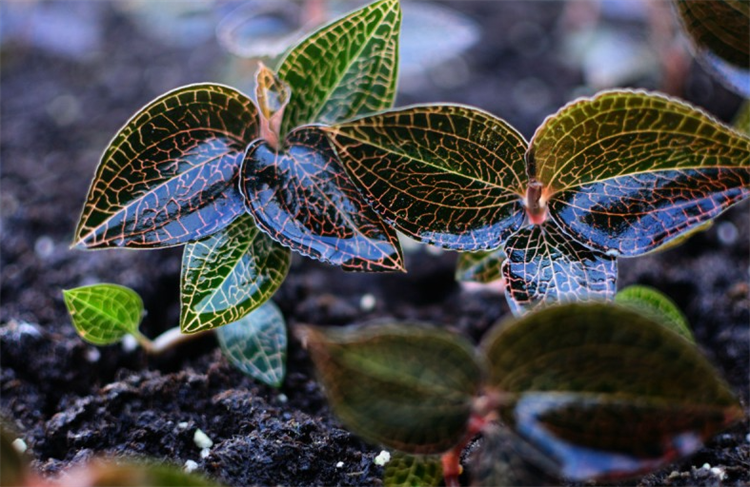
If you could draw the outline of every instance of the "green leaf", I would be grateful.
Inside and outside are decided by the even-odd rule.
[[[555,226],[552,221],[544,224],[523,228],[507,240],[505,248],[507,258],[503,264],[502,271],[507,284],[506,297],[513,313],[517,315],[535,308],[561,302],[603,300],[611,300],[614,296],[616,288],[617,266],[615,258],[589,249],[572,240]]]
[[[502,421],[559,467],[557,474],[572,480],[621,478],[658,468],[680,457],[693,454],[711,435],[744,417],[743,409],[726,384],[693,344],[640,313],[623,307],[600,303],[584,304],[577,303],[547,308],[496,328],[483,341],[481,347],[490,362],[489,390],[496,395]]]
[[[467,252],[459,254],[455,276],[456,280],[461,281],[467,281],[483,283],[489,283],[502,278],[501,267],[506,257],[504,250],[501,248],[495,250],[474,252]]]
[[[450,105],[412,107],[386,112],[333,126],[326,130],[348,174],[378,212],[399,230],[418,240],[447,248],[466,251],[485,250],[499,247],[509,235],[520,227],[524,218],[522,203],[525,187],[523,155],[527,144],[521,135],[505,122],[475,108]]]
[[[668,297],[655,289],[646,286],[632,285],[621,290],[615,296],[615,303],[625,306],[640,312],[650,318],[654,321],[661,324],[694,343],[694,338],[686,319],[675,303]]]
[[[745,100],[738,111],[733,121],[733,127],[746,135],[750,136],[750,100]]]
[[[144,313],[143,303],[139,295],[129,288],[112,284],[97,284],[63,291],[64,300],[78,334],[86,341],[96,345],[105,345],[117,342],[127,334],[139,334],[138,327]]]
[[[324,135],[314,127],[296,129],[288,136],[283,153],[277,151],[260,139],[249,146],[242,169],[241,187],[249,212],[253,215],[258,226],[279,243],[301,254],[351,270],[370,271],[403,271],[403,261],[396,232],[385,224],[367,204],[344,172]]]
[[[5,425],[0,424],[0,464],[0,485],[7,486],[24,485],[26,479],[28,468],[28,462],[18,450],[14,447],[13,442],[16,437],[11,431],[5,428]]]
[[[108,487],[112,486],[129,487],[220,487],[220,485],[197,473],[188,473],[183,471],[177,466],[166,464],[159,464],[149,461],[120,461],[116,463],[110,460],[96,460],[89,464],[72,469],[68,474],[67,480],[70,485],[88,485],[94,487]]]
[[[482,371],[476,360],[473,348],[462,336],[444,330],[425,326],[386,324],[361,327],[333,328],[303,327],[300,334],[309,351],[332,408],[345,426],[368,441],[409,453],[432,454],[446,451],[456,445],[466,434],[473,400],[479,389]]]
[[[390,461],[386,464],[384,472],[383,483],[384,487],[436,487],[442,485],[443,478],[442,465],[440,456],[435,456],[421,455],[417,456],[399,452],[393,452]]]
[[[290,252],[276,243],[256,227],[251,215],[243,215],[226,228],[205,239],[186,245],[183,255],[181,278],[181,311],[180,328],[183,333],[193,333],[218,327],[237,321],[267,301],[284,281],[290,265]]]
[[[718,215],[731,205],[750,196],[750,139],[721,124],[706,114],[684,103],[661,95],[628,91],[612,91],[571,103],[550,118],[537,130],[528,153],[529,177],[542,182],[551,218],[557,222],[564,232],[588,247],[615,255],[634,256],[651,250]]]
[[[392,107],[395,98],[398,62],[398,40],[401,18],[401,13],[398,0],[380,0],[350,14],[320,29],[303,40],[283,60],[278,71],[278,76],[292,87],[292,97],[285,113],[282,134],[298,126],[316,122],[331,123],[349,119],[361,114],[375,112]]]
[[[210,235],[227,225],[244,211],[242,196],[236,185],[243,154],[247,144],[258,137],[258,113],[252,101],[245,95],[229,87],[213,84],[200,84],[182,87],[161,96],[139,111],[116,135],[102,156],[76,231],[76,245],[88,248],[113,247],[128,247],[143,248],[173,246]]]
[[[224,356],[236,367],[244,373],[273,387],[281,387],[285,374],[287,339],[285,321],[280,311],[272,301],[267,301],[256,310],[236,322],[222,327],[217,330],[217,337]]]

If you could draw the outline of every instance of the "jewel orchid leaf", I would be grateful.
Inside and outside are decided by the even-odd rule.
[[[188,244],[183,253],[181,280],[181,311],[180,328],[183,333],[193,333],[214,328],[237,321],[267,301],[283,282],[290,265],[290,251],[279,245],[256,227],[251,216],[246,214],[237,219],[228,227],[204,239]]]
[[[138,328],[144,313],[143,303],[139,295],[134,291],[126,287],[112,284],[97,284],[62,291],[64,300],[74,326],[79,335],[87,342],[97,345],[108,345],[118,341],[128,334],[139,334]]]
[[[655,289],[646,286],[632,285],[623,289],[616,294],[614,300],[616,304],[627,307],[640,312],[660,323],[691,342],[695,342],[692,332],[684,315],[673,301],[668,297]]]
[[[623,478],[657,468],[698,450],[710,436],[744,417],[743,409],[726,384],[693,344],[643,314],[623,307],[597,303],[576,303],[546,308],[500,326],[484,339],[481,346],[490,364],[488,387],[498,396],[498,411],[504,423],[546,457],[543,465],[555,464],[558,475],[574,481]]]
[[[414,325],[372,324],[364,327],[326,328],[302,327],[299,334],[309,352],[332,409],[343,423],[356,434],[368,441],[413,454],[435,454],[449,450],[466,434],[472,409],[472,398],[478,393],[482,370],[477,361],[473,347],[460,335],[436,328]]]
[[[384,487],[437,487],[443,484],[443,472],[440,456],[430,455],[412,455],[397,451],[394,451],[391,455],[391,459],[386,465],[384,470],[383,483]]]
[[[398,42],[401,19],[399,0],[381,0],[368,5],[333,22],[307,37],[294,47],[281,63],[277,75],[291,87],[292,95],[284,116],[282,135],[301,125],[313,123],[332,123],[352,118],[358,115],[380,111],[392,107],[395,96],[398,66]]]
[[[282,314],[272,301],[266,301],[263,305],[237,321],[217,329],[217,338],[223,354],[233,365],[246,374],[272,387],[280,387],[284,379],[287,347],[287,338],[285,322]]]
[[[103,155],[93,181],[76,232],[75,245],[86,248],[119,247],[147,248],[173,246],[207,236],[226,226],[244,211],[242,196],[237,187],[239,169],[245,148],[258,134],[258,115],[254,104],[247,96],[231,88],[215,84],[197,84],[176,89],[154,100],[135,115],[116,135]]]
[[[256,102],[259,110],[260,130],[260,137],[274,147],[279,147],[281,135],[281,127],[286,107],[291,97],[291,88],[277,76],[271,69],[260,63],[256,78]]]
[[[524,217],[521,199],[525,188],[524,164],[523,155],[527,145],[523,137],[505,122],[474,108],[450,105],[410,107],[386,112],[335,125],[326,130],[348,174],[378,212],[399,230],[420,241],[455,250],[472,251],[498,248],[522,224]]]
[[[258,140],[249,146],[242,168],[241,189],[246,199],[247,208],[260,228],[278,242],[304,255],[351,270],[372,271],[403,271],[403,261],[395,230],[387,226],[367,204],[344,172],[324,135],[315,126],[295,130],[288,136],[283,152],[277,152],[264,141]]]
[[[506,296],[513,312],[517,314],[538,307],[560,302],[575,301],[610,300],[615,296],[617,271],[615,258],[602,253],[590,250],[564,234],[555,225],[544,224],[524,228],[509,238],[504,248],[507,256],[502,268],[503,276],[507,283]]]
[[[482,283],[484,284],[492,282],[502,278],[501,266],[507,257],[502,247],[494,250],[473,252],[464,252],[459,255],[455,274],[456,280]]]

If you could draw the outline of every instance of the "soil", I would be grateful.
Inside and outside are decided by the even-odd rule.
[[[33,22],[24,16],[20,35],[4,24],[0,145],[2,164],[1,221],[0,412],[27,442],[35,471],[52,478],[96,455],[149,456],[183,465],[192,459],[204,473],[228,485],[380,485],[383,470],[372,462],[381,449],[365,444],[342,428],[327,407],[306,355],[294,338],[290,344],[287,378],[279,391],[259,384],[227,364],[210,333],[157,359],[119,345],[97,348],[81,341],[70,324],[60,290],[98,282],[112,282],[132,287],[143,297],[148,313],[142,328],[145,335],[155,336],[178,323],[181,249],[80,252],[67,248],[100,154],[113,134],[142,105],[168,89],[191,82],[241,80],[252,74],[252,65],[224,53],[213,36],[184,36],[179,43],[167,39],[130,10],[138,3],[82,2],[40,4],[2,3],[4,23],[25,8],[38,8],[74,23],[55,27],[39,15]],[[473,17],[483,28],[483,39],[450,68],[436,68],[419,80],[403,80],[422,87],[400,93],[399,104],[433,101],[468,102],[503,117],[529,137],[543,118],[587,88],[580,67],[563,63],[558,53],[564,32],[560,25],[562,2],[453,2],[454,8]],[[380,318],[424,321],[458,329],[476,340],[509,310],[503,297],[490,289],[473,290],[456,284],[453,277],[456,254],[419,247],[406,254],[408,274],[353,274],[296,256],[289,276],[274,298],[291,328],[298,323],[340,325]],[[712,228],[673,250],[620,262],[620,287],[635,283],[650,284],[673,298],[692,324],[698,344],[747,406],[750,347],[750,304],[748,278],[750,264],[748,204],[727,211]],[[649,485],[750,485],[750,440],[747,421],[719,435],[692,457],[628,484]],[[720,86],[693,62],[680,95],[728,121],[740,100]],[[42,28],[73,37],[90,28],[88,44],[77,50],[49,47]],[[200,427],[215,443],[204,459],[193,441],[193,433]],[[658,76],[652,73],[631,81],[632,86],[658,88]],[[365,293],[376,297],[375,308],[364,313],[358,304]],[[623,20],[626,29],[643,30],[642,22]]]

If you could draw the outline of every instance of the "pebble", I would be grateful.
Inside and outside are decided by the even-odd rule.
[[[716,476],[721,480],[722,480],[726,477],[726,473],[724,469],[718,467],[714,467],[710,469],[711,473]]]
[[[281,404],[285,404],[288,402],[288,398],[285,394],[281,393],[276,397],[277,401]]]
[[[370,312],[375,308],[376,304],[376,299],[374,295],[368,293],[363,295],[360,300],[359,305],[361,311],[366,312]]]
[[[85,356],[86,356],[86,360],[92,363],[97,363],[100,359],[101,355],[100,351],[97,348],[91,347],[87,349]]]
[[[210,454],[210,449],[208,448],[203,448],[200,453],[201,458],[203,459],[207,458]]]
[[[391,457],[390,453],[386,450],[382,450],[374,459],[374,463],[379,466],[383,466],[390,461]]]
[[[179,422],[177,425],[177,427],[181,429],[185,429],[188,427],[189,423],[184,421],[183,422]]]
[[[190,473],[194,471],[198,468],[198,464],[195,461],[191,460],[187,460],[184,465],[183,469],[185,472]]]
[[[213,447],[213,442],[201,429],[197,429],[194,434],[193,439],[194,443],[201,449],[207,449]]]
[[[726,221],[720,223],[717,227],[717,235],[719,240],[722,244],[726,246],[730,246],[734,244],[737,240],[739,236],[739,233],[735,225],[731,222]]]
[[[335,467],[338,468],[343,468],[344,464],[344,462],[342,461],[340,461],[336,463]]]
[[[12,443],[13,448],[19,453],[21,454],[25,453],[27,449],[27,445],[25,441],[21,438],[16,438]]]
[[[138,345],[139,345],[137,339],[132,335],[126,334],[121,341],[123,351],[128,352],[126,353],[132,352],[137,349]]]

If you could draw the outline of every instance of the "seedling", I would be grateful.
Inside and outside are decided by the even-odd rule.
[[[521,472],[505,462],[518,454],[550,473],[574,481],[620,479],[650,471],[697,451],[708,437],[744,417],[743,408],[693,343],[653,319],[653,315],[627,307],[603,303],[576,303],[550,307],[496,325],[476,350],[460,335],[428,325],[386,324],[341,328],[302,327],[299,334],[309,351],[334,412],[348,428],[365,439],[411,455],[442,455],[442,468],[447,485],[457,485],[460,452],[477,433],[484,433],[479,454],[485,465],[471,469],[486,476],[474,479],[476,485],[519,485]],[[396,485],[422,471],[432,479],[437,464],[434,456],[399,461],[402,467],[391,466],[390,479]],[[512,452],[495,449],[507,443],[497,441],[501,434],[511,439]],[[495,460],[488,473],[486,462],[488,457]]]
[[[349,175],[385,220],[417,240],[464,252],[500,249],[496,254],[480,256],[480,268],[503,260],[501,273],[508,286],[507,298],[515,314],[553,302],[611,299],[616,290],[616,256],[631,257],[650,252],[697,228],[750,195],[750,139],[683,102],[655,93],[617,90],[574,101],[546,119],[529,143],[508,123],[476,108],[453,105],[423,105],[392,110],[321,128],[327,133]]]

